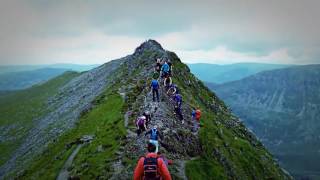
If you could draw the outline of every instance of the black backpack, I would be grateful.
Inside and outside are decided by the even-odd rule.
[[[159,179],[158,170],[158,166],[157,159],[159,158],[155,158],[149,157],[150,158],[145,157],[144,162],[144,179],[147,180],[157,180]]]

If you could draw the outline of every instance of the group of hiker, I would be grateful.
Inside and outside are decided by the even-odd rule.
[[[140,158],[134,172],[134,180],[143,179],[171,179],[171,176],[168,170],[167,166],[173,162],[171,160],[167,160],[164,156],[160,154],[159,149],[159,140],[163,140],[163,137],[158,128],[157,125],[154,126],[147,131],[149,124],[151,120],[151,115],[149,111],[145,111],[143,114],[136,119],[137,135],[139,136],[142,132],[146,131],[145,136],[149,135],[150,136],[147,148],[149,153],[145,156]],[[153,102],[160,102],[159,94],[160,88],[160,82],[163,82],[163,91],[168,95],[170,100],[173,101],[174,113],[178,118],[184,125],[184,119],[182,113],[182,96],[177,85],[173,83],[171,77],[173,73],[173,66],[172,62],[168,59],[162,59],[162,60],[158,58],[155,65],[153,77],[150,87],[152,92],[152,96]],[[192,115],[192,121],[194,122],[194,126],[193,130],[196,131],[200,128],[200,122],[201,112],[199,108],[193,108],[191,115]]]

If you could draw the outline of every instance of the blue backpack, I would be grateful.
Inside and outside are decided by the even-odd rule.
[[[163,64],[162,67],[163,72],[169,72],[170,68],[171,67],[167,64]]]
[[[151,133],[150,139],[155,140],[159,139],[158,138],[157,129],[153,129],[152,128]]]
[[[159,85],[158,81],[154,79],[153,81],[152,79],[151,85],[153,89],[158,89]]]

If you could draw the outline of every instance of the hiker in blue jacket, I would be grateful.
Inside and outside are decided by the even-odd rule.
[[[154,78],[151,82],[151,86],[153,97],[153,102],[155,102],[155,95],[157,98],[157,102],[159,102],[159,84],[158,80]]]
[[[167,78],[169,75],[170,67],[166,61],[165,62],[162,66],[161,68],[162,76],[163,77]]]
[[[156,125],[154,127],[145,133],[145,136],[149,134],[150,134],[150,138],[149,142],[155,145],[156,147],[156,152],[154,153],[157,153],[159,148],[159,144],[158,139],[162,139],[161,140],[163,139],[162,135],[159,131]]]

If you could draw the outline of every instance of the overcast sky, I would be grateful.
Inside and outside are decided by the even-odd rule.
[[[260,1],[246,0],[196,1],[142,0],[112,1],[106,0],[102,1],[86,0],[80,1],[11,0],[0,0],[0,64],[41,64],[64,63],[91,64],[100,64],[132,53],[137,46],[147,39],[154,39],[161,43],[165,49],[176,52],[183,61],[189,63],[205,62],[209,63],[226,64],[242,62],[287,63],[301,64],[320,63],[320,0],[276,0]]]

